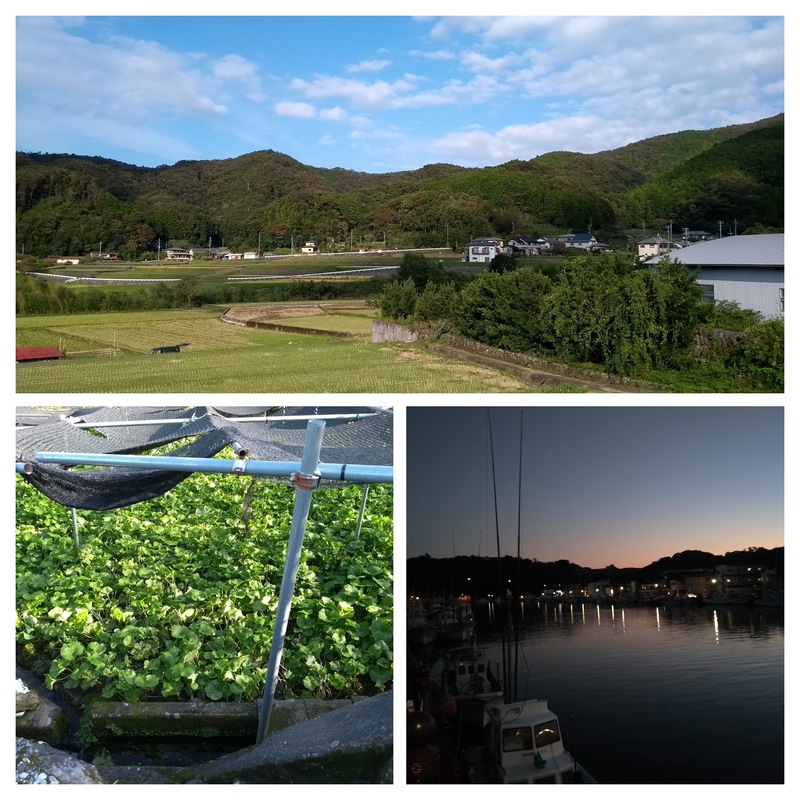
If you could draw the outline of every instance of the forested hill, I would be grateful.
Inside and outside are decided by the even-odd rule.
[[[665,557],[642,567],[619,568],[612,564],[602,569],[587,568],[566,560],[547,562],[523,559],[519,562],[511,556],[505,556],[499,563],[497,557],[459,556],[452,558],[433,558],[427,555],[407,559],[407,587],[410,594],[434,596],[456,596],[462,593],[484,596],[498,593],[498,585],[506,583],[508,579],[521,584],[522,590],[528,592],[539,591],[542,586],[582,584],[605,577],[611,580],[646,582],[659,581],[665,573],[711,569],[720,564],[735,565],[751,565],[774,568],[783,574],[784,566],[784,548],[751,547],[745,550],[727,552],[723,555],[703,551],[689,550]]]
[[[33,153],[17,153],[17,248],[29,255],[84,255],[99,248],[134,258],[160,245],[212,246],[271,250],[312,238],[330,249],[348,249],[351,244],[388,241],[390,247],[447,246],[463,248],[472,237],[592,230],[600,242],[626,242],[644,229],[662,231],[670,221],[677,232],[685,227],[715,232],[719,220],[738,220],[739,232],[783,229],[784,119],[781,115],[749,124],[666,135],[592,155],[556,151],[533,159],[474,170],[440,163],[407,172],[373,174],[304,165],[289,156],[268,149],[225,160],[180,162],[154,168],[137,167],[98,157]]]

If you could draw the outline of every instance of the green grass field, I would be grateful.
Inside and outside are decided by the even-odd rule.
[[[316,335],[258,330],[226,324],[219,320],[219,309],[203,309],[31,317],[17,319],[17,346],[50,346],[66,350],[68,357],[60,361],[17,365],[16,388],[19,393],[248,393],[259,392],[306,393],[478,393],[555,391],[525,383],[513,376],[476,365],[449,360],[404,343],[374,344],[370,342],[371,319],[364,314],[332,313],[277,320],[282,323],[350,332],[347,339]],[[152,347],[189,342],[180,353],[148,355]],[[118,355],[68,355],[72,352],[96,350],[117,347]]]

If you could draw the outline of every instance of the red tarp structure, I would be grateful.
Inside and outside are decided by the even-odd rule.
[[[32,361],[64,358],[66,356],[60,350],[50,347],[16,347],[16,361]]]

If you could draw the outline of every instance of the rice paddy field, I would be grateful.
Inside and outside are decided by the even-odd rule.
[[[250,393],[254,392],[395,394],[412,393],[539,392],[555,389],[530,385],[511,375],[478,365],[442,358],[416,346],[402,343],[375,344],[370,341],[372,313],[366,309],[309,307],[284,310],[275,320],[283,326],[345,332],[347,337],[255,329],[228,324],[220,320],[221,309],[168,310],[56,316],[24,317],[17,318],[17,346],[52,346],[68,354],[63,360],[16,365],[16,388],[18,393]],[[188,343],[180,352],[150,355],[151,348]],[[255,309],[249,318],[260,318]]]

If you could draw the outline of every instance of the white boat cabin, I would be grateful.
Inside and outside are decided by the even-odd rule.
[[[570,753],[565,750],[557,717],[547,706],[547,701],[536,699],[490,708],[490,735],[489,748],[497,782],[512,784],[527,783],[570,783],[583,782],[582,772]]]

